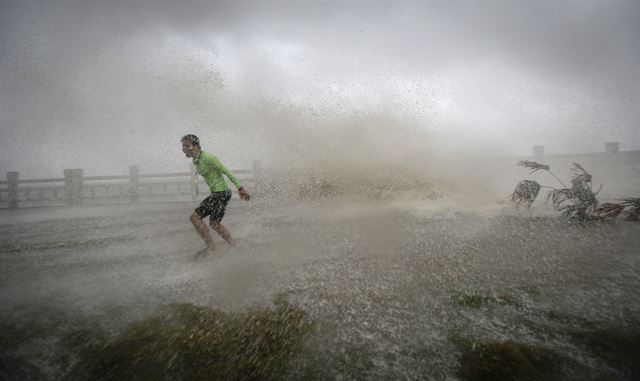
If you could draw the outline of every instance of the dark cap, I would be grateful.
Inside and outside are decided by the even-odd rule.
[[[199,139],[196,135],[190,134],[186,134],[188,135],[184,135],[181,139],[181,142],[188,142],[192,144],[193,145],[198,145],[199,147]]]

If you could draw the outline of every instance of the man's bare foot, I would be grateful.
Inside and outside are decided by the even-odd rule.
[[[201,258],[210,255],[214,255],[215,253],[215,249],[212,247],[207,247],[209,248],[204,248],[200,250],[198,250],[195,254],[196,258]]]

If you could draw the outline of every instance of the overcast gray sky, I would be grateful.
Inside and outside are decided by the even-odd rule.
[[[143,171],[186,169],[177,141],[182,134],[194,131],[210,141],[212,149],[234,166],[243,166],[264,153],[260,148],[265,134],[279,127],[261,116],[260,109],[277,103],[282,111],[305,110],[302,120],[319,114],[338,126],[341,115],[376,112],[429,132],[438,146],[453,150],[491,145],[500,154],[529,154],[532,145],[543,144],[549,153],[601,151],[605,141],[619,141],[623,150],[640,150],[640,2],[604,1],[557,2],[430,2],[408,1],[386,2],[313,2],[55,1],[0,1],[0,171],[19,170],[22,177],[60,175],[63,168],[81,167],[91,174],[126,173],[128,164],[139,164]]]

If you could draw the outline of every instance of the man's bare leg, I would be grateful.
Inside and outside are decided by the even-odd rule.
[[[211,221],[210,225],[211,225],[212,229],[218,233],[229,245],[234,245],[235,242],[227,228],[218,221]]]
[[[214,250],[214,244],[212,239],[208,228],[201,217],[194,211],[190,217],[191,222],[198,233],[205,242],[207,246],[207,250],[211,255]]]

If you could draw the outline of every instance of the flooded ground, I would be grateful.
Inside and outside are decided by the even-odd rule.
[[[234,197],[224,221],[239,241],[235,247],[227,247],[217,236],[218,254],[198,259],[194,253],[204,246],[188,222],[191,205],[183,204],[9,210],[0,211],[0,312],[5,343],[2,355],[3,378],[64,379],[71,360],[62,365],[52,355],[64,344],[52,334],[36,329],[72,326],[77,317],[91,317],[110,332],[151,315],[161,306],[185,302],[235,314],[256,306],[269,306],[278,294],[303,311],[313,326],[298,359],[287,367],[285,379],[496,379],[498,374],[503,379],[633,379],[637,377],[640,334],[640,223],[619,221],[613,224],[571,225],[544,211],[516,212],[505,206],[473,211],[433,207],[433,201],[407,202],[384,200],[355,203],[320,197],[309,202],[284,204],[260,199],[242,204]],[[536,361],[554,369],[555,373],[537,373]]]

